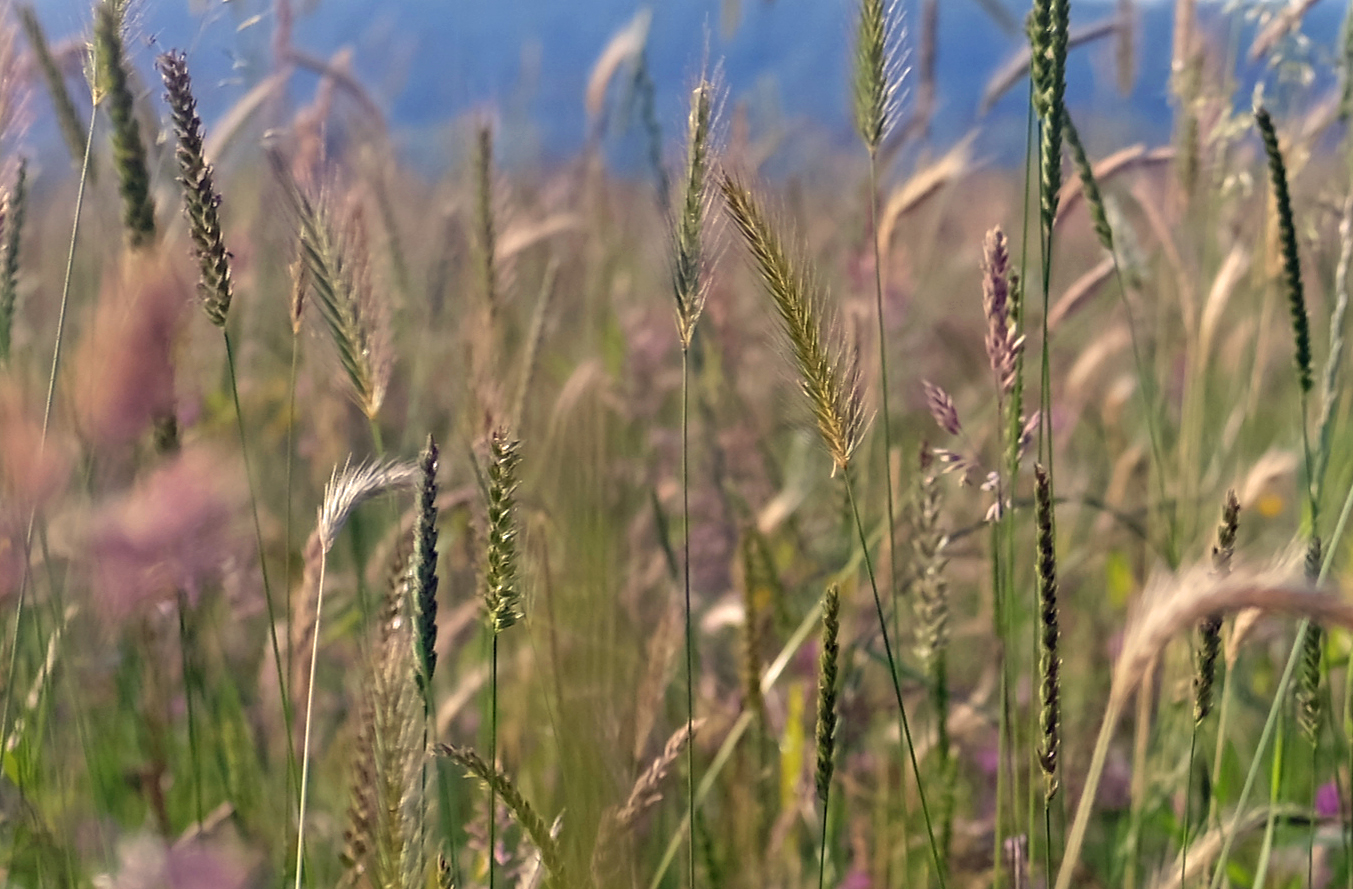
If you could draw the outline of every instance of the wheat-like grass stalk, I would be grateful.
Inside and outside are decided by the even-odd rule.
[[[233,295],[230,255],[225,246],[219,212],[221,196],[215,185],[212,165],[207,162],[203,150],[203,127],[197,109],[185,55],[174,51],[159,55],[157,62],[166,90],[165,98],[170,107],[177,139],[175,155],[178,162],[186,216],[199,267],[198,291],[203,308],[211,322],[218,327],[224,327]]]
[[[295,870],[295,887],[300,889],[303,884],[303,871],[310,759],[309,755],[313,725],[314,679],[318,656],[325,589],[324,584],[327,556],[353,509],[363,501],[391,489],[410,487],[419,476],[418,468],[410,464],[393,463],[367,463],[356,466],[346,465],[332,474],[318,513],[314,538],[317,543],[315,555],[314,619],[309,634],[311,649],[309,659],[302,748]]]
[[[513,782],[506,776],[488,763],[470,748],[441,743],[436,749],[437,754],[448,758],[467,769],[471,774],[487,784],[493,796],[501,798],[538,850],[554,884],[561,889],[576,885],[569,875],[561,847],[548,826]]]
[[[894,11],[886,0],[861,0],[856,19],[856,35],[854,49],[853,101],[854,122],[857,131],[871,154],[876,153],[895,122],[901,68],[896,46],[898,35]]]
[[[273,154],[272,161],[296,215],[308,283],[359,405],[372,424],[374,436],[378,431],[374,421],[383,403],[391,373],[392,363],[386,313],[372,286],[364,226],[354,211],[340,229],[326,201],[312,202],[295,184],[280,158]],[[299,308],[294,308],[293,317],[299,317]]]
[[[730,175],[723,176],[721,190],[728,209],[777,312],[799,374],[799,383],[836,470],[846,470],[860,441],[865,423],[857,367],[848,361],[845,346],[831,341],[823,298],[816,292],[812,277],[802,260],[792,255],[748,188]]]
[[[522,618],[518,566],[517,541],[519,534],[515,512],[515,492],[519,480],[520,442],[509,435],[506,429],[498,428],[490,435],[487,498],[487,539],[484,575],[484,600],[491,637],[490,688],[490,759],[496,763],[498,726],[498,671],[500,634],[515,625]],[[489,780],[490,794],[488,804],[489,850],[495,847],[496,820],[494,816],[497,786]],[[491,852],[489,863],[489,889],[494,887],[494,868]]]
[[[118,174],[123,206],[123,228],[129,245],[135,249],[146,248],[155,241],[157,232],[145,149],[135,111],[135,103],[126,66],[123,28],[124,4],[113,0],[100,0],[95,13],[94,52],[95,81],[94,94],[95,105],[107,103],[115,168]]]
[[[705,229],[710,200],[708,181],[714,114],[715,84],[703,77],[691,93],[687,128],[686,157],[683,171],[681,200],[674,230],[673,284],[676,302],[678,333],[684,350],[689,349],[708,294],[708,272],[709,258],[706,246]]]
[[[1069,0],[1035,0],[1028,24],[1031,50],[1030,72],[1033,84],[1033,104],[1041,123],[1040,152],[1041,159],[1040,200],[1045,239],[1051,230],[1056,214],[1061,177],[1063,126],[1065,115],[1066,62],[1069,36]]]
[[[17,287],[22,234],[27,204],[27,158],[21,158],[12,189],[4,197],[0,212],[0,226],[3,230],[3,251],[0,255],[0,361],[8,360],[12,345],[13,322],[17,303]]]

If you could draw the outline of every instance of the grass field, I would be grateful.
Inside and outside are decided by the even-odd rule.
[[[345,55],[311,57],[289,0],[270,10],[274,65],[222,119],[200,120],[191,56],[140,39],[125,0],[97,0],[85,34],[44,35],[32,8],[4,3],[0,39],[0,867],[7,886],[160,889],[259,887],[1006,887],[1353,886],[1353,602],[1345,592],[1353,452],[1345,336],[1353,247],[1353,38],[1300,34],[1309,1],[1240,9],[1248,30],[1177,0],[1172,54],[1173,141],[1101,147],[1094,112],[1065,104],[1067,52],[1094,53],[1131,90],[1137,41],[1133,0],[1118,0],[1118,26],[1074,51],[1067,0],[1033,0],[1026,53],[1003,87],[1030,96],[1024,170],[986,167],[967,141],[934,149],[936,0],[921,0],[908,24],[883,0],[843,4],[855,137],[788,175],[770,174],[796,132],[763,128],[708,60],[679,118],[656,106],[641,17],[605,47],[578,102],[591,122],[587,149],[563,162],[505,167],[497,122],[487,111],[457,122],[448,171],[435,182],[401,164],[394,134]],[[646,144],[647,166],[624,176],[607,170],[607,149],[621,137]],[[1264,71],[1254,96],[1235,87],[1242,64]],[[47,129],[63,137],[34,156],[29,133]]]

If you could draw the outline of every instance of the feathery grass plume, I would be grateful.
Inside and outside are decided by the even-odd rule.
[[[985,341],[990,366],[996,380],[999,396],[1003,399],[1011,393],[1015,384],[1018,358],[1023,348],[1025,338],[1017,335],[1011,312],[1009,276],[1011,272],[1007,238],[998,225],[987,233],[983,246],[983,306],[988,325]],[[951,398],[947,404],[948,411],[952,411],[953,404]],[[935,387],[928,387],[927,394],[930,401],[930,390]],[[957,427],[957,420],[954,414],[953,426]],[[941,424],[948,431],[948,425]]]
[[[503,800],[515,819],[538,850],[555,886],[562,889],[576,885],[570,878],[561,848],[546,822],[540,817],[511,780],[486,762],[471,748],[440,743],[436,749],[438,755],[448,758],[467,769],[471,775],[485,782],[494,793]]]
[[[118,175],[123,203],[123,227],[129,245],[135,249],[145,248],[154,242],[157,233],[146,155],[135,110],[135,103],[126,66],[123,29],[125,4],[114,0],[101,0],[96,11],[94,50],[95,81],[94,96],[96,106],[106,100],[110,122],[114,164]]]
[[[818,797],[825,804],[829,797],[829,789],[834,770],[834,765],[837,719],[837,699],[840,617],[840,593],[838,585],[833,584],[826,591],[823,601],[821,648],[819,663],[819,681],[816,732],[816,765],[815,780]]]
[[[3,254],[0,260],[0,360],[8,360],[12,343],[13,322],[17,301],[17,285],[22,229],[26,212],[27,196],[27,159],[21,157],[12,191],[5,195],[0,210],[0,226],[3,230]]]
[[[199,266],[198,292],[205,312],[214,325],[224,328],[233,293],[230,256],[225,247],[219,213],[222,198],[214,183],[213,167],[204,156],[202,123],[198,114],[185,54],[171,51],[160,55],[157,62],[166,90],[165,97],[170,109],[178,142],[175,153],[180,172],[179,181],[183,189],[184,209]]]
[[[1311,390],[1313,383],[1312,360],[1309,322],[1304,298],[1293,210],[1284,160],[1281,152],[1275,127],[1268,111],[1262,106],[1255,108],[1254,116],[1264,144],[1278,217],[1279,236],[1284,268],[1284,281],[1288,299],[1295,344],[1295,357],[1299,383],[1303,397]]]
[[[430,434],[418,461],[420,474],[418,508],[414,534],[412,592],[417,630],[414,640],[418,668],[416,675],[418,689],[424,700],[426,713],[430,712],[431,705],[430,688],[436,665],[437,614],[438,610],[437,594],[439,582],[437,574],[438,511],[436,506],[438,461],[439,453],[435,438]]]
[[[518,571],[517,546],[518,530],[515,513],[515,491],[519,481],[520,442],[510,437],[505,429],[497,429],[490,436],[487,503],[488,524],[484,595],[490,626],[495,636],[516,624],[522,615]]]
[[[1050,476],[1041,464],[1035,466],[1035,519],[1037,539],[1037,559],[1036,568],[1040,606],[1041,639],[1040,654],[1041,683],[1040,688],[1040,723],[1042,739],[1037,758],[1045,778],[1045,796],[1050,801],[1058,789],[1057,767],[1060,742],[1060,689],[1059,625],[1053,507]]]
[[[1212,614],[1205,617],[1198,627],[1198,646],[1195,664],[1194,689],[1194,723],[1201,723],[1212,711],[1217,662],[1221,648],[1222,614]],[[1240,505],[1235,492],[1232,488],[1227,493],[1217,531],[1217,540],[1212,549],[1213,574],[1222,578],[1230,573],[1238,524]]]
[[[937,476],[933,472],[933,455],[928,445],[922,445],[918,479],[912,504],[912,539],[913,557],[911,583],[917,619],[916,654],[927,672],[938,681],[942,680],[944,652],[948,644],[950,612],[947,584],[943,574],[948,562],[946,552],[949,538],[939,524],[942,495]]]
[[[313,202],[303,194],[288,172],[282,159],[274,154],[270,158],[298,219],[301,250],[309,283],[360,408],[373,421],[383,403],[392,368],[387,316],[370,280],[365,228],[355,207],[340,228],[325,200]],[[293,318],[299,317],[299,299],[293,303]]]
[[[336,468],[326,486],[315,529],[307,548],[306,576],[314,576],[313,617],[306,635],[311,649],[305,674],[306,695],[301,760],[300,800],[295,868],[297,889],[302,886],[310,759],[309,754],[313,724],[314,676],[318,654],[325,588],[324,584],[327,556],[353,509],[364,500],[393,488],[412,486],[418,477],[418,468],[409,463],[364,463],[356,467],[345,465],[341,472]],[[389,620],[385,629],[390,632],[407,625],[407,621]],[[400,647],[406,667],[412,643],[406,640]],[[379,707],[390,702],[377,699],[374,703],[377,709],[375,720],[380,721]],[[383,736],[378,729],[373,729],[375,743],[381,745]],[[377,793],[378,804],[384,807],[387,797]],[[406,728],[410,730],[414,721],[408,718]],[[387,885],[399,886],[408,884],[396,882]],[[375,849],[379,855],[380,847],[378,842]],[[382,761],[378,752],[377,763]],[[387,776],[377,776],[388,781]]]
[[[21,23],[51,98],[58,126],[73,161],[78,165],[84,155],[86,126],[80,118],[80,113],[70,95],[65,81],[32,5],[26,4],[18,9]],[[92,164],[87,173],[87,180],[91,183],[96,180]]]
[[[1086,201],[1097,237],[1105,250],[1111,254],[1114,252],[1113,235],[1104,201],[1092,167],[1078,133],[1069,113],[1063,113],[1063,133],[1067,143],[1071,150],[1073,161],[1082,186],[1082,193]]]
[[[1035,0],[1028,23],[1031,58],[1030,69],[1033,85],[1033,103],[1041,124],[1041,180],[1040,197],[1044,229],[1049,231],[1056,214],[1061,178],[1062,134],[1065,111],[1065,71],[1069,34],[1069,0]]]
[[[836,470],[845,470],[861,438],[865,424],[858,365],[850,360],[844,346],[830,342],[823,297],[815,291],[811,273],[791,256],[748,188],[727,174],[721,180],[721,190],[734,223],[741,234],[765,288],[774,303],[799,372],[800,384]]]
[[[1318,739],[1321,713],[1320,686],[1323,649],[1323,631],[1319,624],[1313,621],[1308,625],[1302,641],[1300,672],[1295,696],[1297,707],[1297,718],[1301,730],[1311,744],[1315,745]],[[1304,560],[1304,573],[1306,580],[1313,584],[1317,582],[1321,571],[1322,555],[1322,542],[1320,536],[1312,536],[1309,541]]]
[[[712,125],[714,85],[703,77],[691,93],[687,140],[687,154],[682,186],[682,199],[675,230],[674,289],[677,306],[678,331],[683,347],[689,350],[696,325],[703,311],[708,291],[706,273],[708,262],[703,243],[704,221],[709,204],[707,180]]]
[[[892,128],[895,116],[900,69],[896,51],[897,35],[894,7],[886,0],[861,0],[857,18],[853,82],[855,127],[870,153],[875,153]]]
[[[496,259],[497,239],[492,187],[493,167],[493,130],[486,121],[477,128],[475,160],[476,217],[478,246],[484,297],[491,317],[498,309],[499,298]]]

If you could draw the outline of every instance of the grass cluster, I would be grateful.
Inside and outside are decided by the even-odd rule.
[[[1071,29],[1071,0],[1032,0],[1013,65],[993,71],[993,95],[1028,77],[1024,172],[979,168],[966,141],[931,159],[939,0],[920,0],[914,34],[890,2],[861,0],[850,21],[854,146],[831,151],[802,183],[765,175],[775,150],[710,61],[667,126],[646,59],[648,17],[640,16],[603,51],[586,89],[594,136],[577,162],[509,169],[492,119],[465,121],[449,173],[431,182],[401,165],[392,134],[345,61],[306,54],[288,0],[272,10],[274,65],[219,122],[200,119],[191,52],[149,53],[124,0],[96,0],[87,33],[50,43],[31,7],[0,10],[0,876],[20,887],[594,887],[1353,887],[1353,604],[1344,591],[1353,496],[1353,431],[1343,358],[1353,235],[1353,136],[1347,128],[1353,28],[1316,68],[1297,36],[1310,2],[1259,11],[1251,48],[1212,33],[1193,2],[1177,0],[1173,73],[1175,140],[1162,146],[1104,146],[1091,110],[1067,106],[1068,53],[1112,53],[1131,88],[1135,4],[1090,38]],[[631,105],[651,163],[641,183],[608,173],[603,154]],[[52,113],[72,163],[28,160],[24,115]],[[1237,105],[1234,72],[1259,65],[1261,89]],[[1002,3],[983,0],[996,25],[1018,31]]]

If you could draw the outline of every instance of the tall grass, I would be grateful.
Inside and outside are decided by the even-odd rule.
[[[1023,49],[1001,4],[979,4],[1030,79],[1025,175],[1001,167],[981,140],[1001,132],[1001,105],[974,140],[948,145],[947,4],[921,3],[916,102],[900,104],[901,10],[875,0],[842,11],[855,148],[827,140],[806,159],[778,148],[769,110],[731,76],[700,75],[675,108],[662,65],[665,20],[640,15],[602,54],[584,98],[594,129],[580,162],[526,164],[522,104],[468,117],[442,180],[413,169],[360,77],[370,59],[307,53],[309,19],[289,0],[240,28],[241,41],[273,28],[273,68],[207,131],[184,53],[158,57],[165,102],[147,97],[148,48],[126,3],[91,3],[89,101],[67,82],[85,40],[45,33],[33,8],[0,20],[0,759],[0,867],[15,886],[631,887],[1353,885],[1347,822],[1351,612],[1343,592],[1353,480],[1343,362],[1353,210],[1339,106],[1348,91],[1300,53],[1314,11],[1259,8],[1250,49],[1272,62],[1253,118],[1232,109],[1229,50],[1204,11],[1179,1],[1171,72],[1133,71],[1140,23],[1104,25],[1116,44],[1077,43],[1069,0],[1034,2]],[[1173,145],[1112,148],[1138,139],[1081,102],[1077,52],[1173,99]],[[82,164],[79,180],[27,142],[23,114],[51,115]],[[607,156],[639,146],[644,173],[608,171]],[[748,269],[718,261],[725,223]],[[295,510],[317,510],[308,538],[292,539]],[[794,15],[771,4],[740,27]],[[413,501],[359,506],[394,491]],[[1158,14],[1120,1],[1120,16]]]

